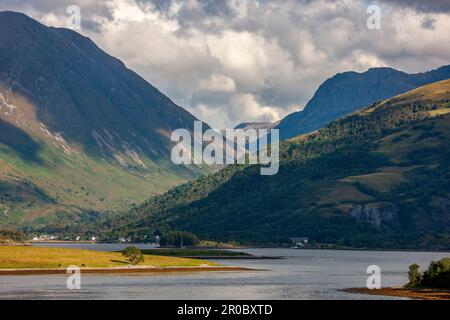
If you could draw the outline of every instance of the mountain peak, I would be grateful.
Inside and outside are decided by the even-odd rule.
[[[250,129],[257,129],[255,130],[264,129],[271,129],[276,126],[279,122],[280,121],[275,121],[277,122],[244,122],[237,125],[234,129],[241,129],[245,130]]]
[[[9,10],[5,11],[0,11],[0,17],[2,18],[9,17],[20,18],[24,20],[32,21],[36,22],[36,21],[25,14],[20,12],[12,11],[8,11]]]
[[[397,70],[390,67],[371,67],[365,72],[362,73],[379,72],[387,72],[404,73],[401,71]]]
[[[27,15],[20,12],[10,11],[0,11],[0,25],[4,25],[3,26],[2,28],[6,28],[6,30],[9,30],[26,26],[33,26],[43,28],[47,27],[46,26],[35,20]]]

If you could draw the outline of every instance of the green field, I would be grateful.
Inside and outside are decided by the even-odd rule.
[[[75,265],[81,268],[104,268],[127,267],[131,265],[120,252],[102,252],[87,250],[56,248],[48,248],[28,246],[0,246],[0,269],[43,269],[66,268],[71,265]],[[185,267],[214,266],[215,264],[207,261],[174,257],[151,255],[144,254],[145,260],[140,266],[155,267]]]

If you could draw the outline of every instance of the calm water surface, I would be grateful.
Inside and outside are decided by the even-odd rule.
[[[0,276],[0,299],[263,299],[388,299],[383,297],[350,294],[339,290],[351,287],[364,287],[368,276],[365,271],[369,265],[378,265],[382,272],[382,286],[402,285],[407,282],[407,269],[410,264],[417,263],[424,268],[432,261],[450,255],[449,253],[413,252],[387,252],[319,250],[271,249],[247,249],[241,250],[255,255],[281,256],[286,258],[279,260],[214,260],[222,264],[268,270],[263,272],[231,272],[190,273],[163,275],[82,275],[81,290],[67,290],[66,285],[66,276],[59,275],[41,276]],[[93,244],[51,245],[108,251],[121,250],[125,246],[114,244]],[[141,248],[151,248],[151,246],[141,246]]]

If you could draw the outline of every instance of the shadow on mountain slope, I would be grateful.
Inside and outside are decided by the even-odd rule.
[[[0,144],[6,145],[10,148],[25,161],[31,161],[39,164],[43,163],[42,159],[39,156],[40,144],[35,141],[31,136],[21,129],[7,122],[0,118]]]

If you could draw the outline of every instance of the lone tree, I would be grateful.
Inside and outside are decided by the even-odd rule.
[[[416,264],[413,264],[409,266],[408,276],[409,282],[407,285],[407,287],[416,287],[420,284],[422,280],[422,276],[419,270],[420,268],[420,266]]]
[[[122,255],[126,257],[130,263],[134,264],[132,265],[137,265],[143,262],[144,262],[144,257],[141,251],[137,248],[133,246],[129,246],[122,251]]]

